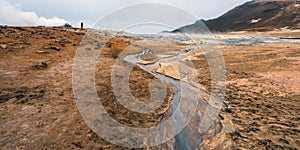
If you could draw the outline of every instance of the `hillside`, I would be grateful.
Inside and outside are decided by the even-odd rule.
[[[209,20],[202,20],[207,26],[210,30],[215,32],[238,31],[265,31],[283,28],[298,29],[300,28],[300,0],[284,0],[286,1],[278,0],[254,0],[248,2],[233,9],[229,11],[223,15],[215,19]],[[196,23],[182,27],[178,29],[172,32],[175,32],[200,33],[199,28],[201,24],[199,20]]]

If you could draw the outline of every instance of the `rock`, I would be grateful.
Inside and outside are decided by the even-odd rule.
[[[225,108],[225,112],[230,114],[234,112],[230,109],[228,108],[227,108]]]
[[[9,95],[0,95],[0,104],[8,101],[14,98],[15,97],[13,97]]]
[[[59,51],[60,49],[61,48],[54,46],[52,46],[49,48],[55,50]]]
[[[143,49],[142,55],[153,54],[153,52],[149,49],[145,49],[144,51]]]
[[[73,145],[77,148],[82,149],[83,147],[81,143],[82,142],[72,142]]]
[[[44,49],[50,49],[58,51],[60,51],[60,48],[56,46],[47,46],[49,47],[44,47]]]
[[[193,49],[185,49],[185,52],[189,52]]]
[[[37,54],[48,54],[50,52],[42,51],[36,51]]]
[[[3,49],[7,49],[7,46],[5,45],[0,45],[1,48]]]
[[[176,71],[174,67],[172,67],[172,65],[165,63],[161,63],[160,66],[161,66],[160,68],[156,70],[156,72],[167,76],[173,78],[177,80],[180,80],[181,78],[179,72],[177,70]]]
[[[22,42],[27,45],[30,45],[30,42],[23,40]]]
[[[153,63],[157,62],[158,59],[155,59],[151,60],[144,60],[138,63],[144,65],[155,64]]]
[[[33,66],[33,69],[41,70],[47,68],[48,66],[49,65],[45,62],[41,62],[41,64]]]
[[[219,115],[220,119],[223,120],[224,120],[224,118],[220,113]]]
[[[49,66],[48,65],[46,62],[41,62],[41,66],[45,68]]]
[[[15,43],[10,43],[7,45],[11,46],[15,46]]]
[[[25,31],[25,29],[20,27],[16,27],[16,29],[21,31]]]
[[[17,98],[19,100],[25,97],[23,94],[21,94],[14,97]]]
[[[110,42],[106,43],[106,44],[108,48],[112,48],[112,44],[113,43]]]

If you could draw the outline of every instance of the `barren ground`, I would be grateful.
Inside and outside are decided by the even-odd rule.
[[[40,27],[0,27],[0,34],[0,145],[1,149],[125,149],[109,143],[99,137],[86,125],[77,109],[72,88],[72,64],[78,46],[86,30]],[[222,141],[227,148],[250,149],[300,149],[300,78],[300,44],[285,43],[244,45],[243,46],[227,45],[220,46],[226,63],[227,79],[227,91],[225,102],[228,107],[223,109],[220,114],[224,127],[222,131],[211,140],[204,140],[201,149],[222,149]],[[96,77],[96,86],[100,99],[111,116],[125,125],[135,127],[149,127],[154,126],[160,122],[169,107],[170,100],[174,91],[169,87],[165,103],[153,114],[143,115],[126,110],[116,101],[111,88],[110,77],[111,68],[118,54],[128,47],[132,41],[138,40],[130,37],[118,37],[110,40],[106,45],[101,54],[101,61],[97,64]],[[135,66],[130,76],[130,88],[134,96],[142,101],[146,100],[150,97],[148,89],[150,81],[154,79],[153,76]],[[194,65],[199,71],[201,77],[200,82],[204,90],[210,91],[210,77],[206,61],[199,51],[192,59]],[[151,44],[160,47],[170,48],[169,43],[161,43]],[[170,148],[169,144],[165,144],[152,149]],[[234,131],[226,131],[226,123],[233,127]],[[130,53],[137,52],[140,49],[131,49]],[[103,36],[103,42],[110,37]],[[163,51],[164,55],[169,53]],[[186,45],[177,45],[181,47]]]

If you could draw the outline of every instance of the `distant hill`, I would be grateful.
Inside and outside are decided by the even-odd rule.
[[[202,32],[198,30],[201,28],[201,21],[206,24],[208,28],[212,31],[218,32],[235,31],[264,31],[278,29],[283,28],[300,29],[300,0],[254,0],[248,2],[229,11],[223,15],[215,19],[209,20],[205,20],[197,21],[196,23],[182,27],[171,32],[200,33]]]

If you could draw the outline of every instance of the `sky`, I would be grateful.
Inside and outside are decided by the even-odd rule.
[[[147,3],[157,3],[171,6],[174,8],[168,7],[169,12],[161,10],[166,7],[160,7],[158,11],[150,6],[141,8],[148,13],[140,13],[150,15],[154,13],[159,14],[159,17],[168,19],[172,18],[174,19],[169,21],[172,23],[170,30],[173,26],[178,27],[192,23],[199,19],[211,19],[219,16],[231,9],[246,2],[248,0],[172,0],[0,0],[0,24],[4,25],[23,26],[34,26],[38,25],[53,26],[62,25],[67,22],[76,27],[80,27],[80,22],[84,22],[85,27],[92,27],[95,25],[102,19],[123,8],[123,9],[136,4]],[[146,25],[144,24],[139,26],[135,26],[136,32],[140,32],[148,26],[152,26],[150,30],[154,32],[157,31],[167,29],[164,25]],[[132,7],[131,14],[134,14],[131,19],[139,20],[145,16],[137,15],[141,12],[137,11],[134,13],[136,7]],[[182,16],[180,10],[187,12],[195,18],[186,19]],[[122,24],[129,19],[119,18],[114,18],[121,20]],[[119,11],[119,13],[127,13],[127,11]]]

